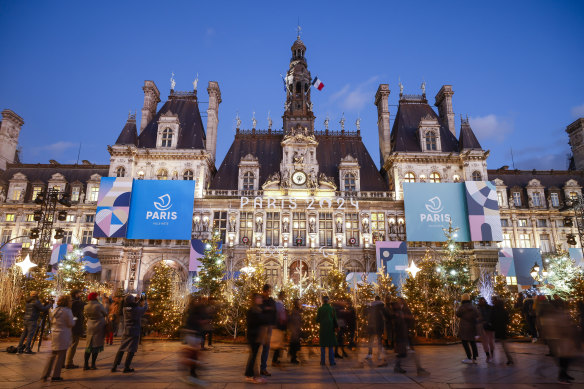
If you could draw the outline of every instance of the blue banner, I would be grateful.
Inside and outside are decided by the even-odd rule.
[[[470,242],[470,236],[466,197],[466,191],[464,183],[404,183],[404,202],[406,221],[407,241],[438,242],[447,241],[443,229],[448,227],[451,220],[453,228],[459,228],[456,234],[455,241],[460,242]]]
[[[191,239],[192,222],[195,182],[187,180],[182,181],[152,180],[134,180],[132,191],[127,239],[166,239],[187,240]]]

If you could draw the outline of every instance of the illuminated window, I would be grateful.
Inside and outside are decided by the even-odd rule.
[[[125,175],[125,168],[122,166],[121,166],[116,169],[116,176],[119,177],[124,177]]]
[[[81,188],[78,186],[73,186],[71,192],[71,201],[73,202],[77,202],[79,201]]]
[[[430,174],[429,182],[430,181],[432,183],[440,183],[441,181],[441,177],[439,173],[435,172],[434,172]]]
[[[266,246],[279,246],[280,222],[280,214],[277,212],[266,212],[266,227],[265,225],[266,233]]]
[[[32,196],[32,200],[34,201],[39,193],[43,192],[43,187],[41,186],[34,186],[33,189]]]
[[[498,206],[500,207],[504,206],[504,193],[501,191],[497,191],[497,198]]]
[[[526,227],[528,226],[528,222],[527,219],[518,219],[518,226],[521,227]]]
[[[11,214],[6,214],[5,217],[5,221],[8,222],[14,222],[15,220],[15,214],[13,214],[9,213]]]
[[[188,169],[184,171],[183,176],[183,180],[193,180],[194,178],[194,174],[192,170]]]
[[[13,230],[5,229],[2,232],[1,243],[5,243],[11,239],[12,231]]]
[[[385,240],[385,214],[382,212],[371,212],[371,233],[372,231],[374,241],[381,241]]]
[[[531,248],[531,243],[530,234],[519,234],[519,244],[520,248]]]
[[[503,241],[498,243],[499,247],[504,247],[508,248],[512,247],[511,239],[510,234],[505,234],[504,232],[503,237]]]
[[[347,173],[344,177],[344,187],[345,191],[356,191],[356,182],[355,175],[352,173]]]
[[[436,151],[437,149],[437,137],[435,132],[433,131],[427,131],[426,134],[425,138],[426,148],[427,151]]]
[[[507,285],[516,286],[517,284],[517,278],[515,277],[506,277],[506,281]]]
[[[472,174],[472,181],[480,181],[482,180],[482,176],[480,172],[478,171],[474,171]]]
[[[319,213],[319,242],[321,246],[329,246],[329,247],[333,245],[333,226],[332,213]]]
[[[172,144],[173,132],[170,128],[163,129],[161,143],[161,147],[171,147]]]
[[[243,190],[254,190],[255,188],[254,184],[255,178],[253,173],[251,172],[247,172],[244,174],[243,181]]]
[[[550,194],[550,198],[552,207],[559,207],[559,197],[558,193],[555,192]]]
[[[65,221],[68,222],[75,222],[76,220],[76,215],[67,214],[66,219]]]
[[[91,187],[89,199],[90,201],[95,202],[98,200],[99,188],[98,186],[95,186]]]
[[[521,199],[521,195],[520,192],[512,192],[513,202],[516,207],[520,207],[522,203]]]
[[[542,252],[546,253],[551,251],[551,243],[549,234],[541,234],[540,237],[540,248]]]
[[[411,172],[409,172],[404,175],[404,182],[412,183],[415,182],[415,174]]]
[[[157,179],[160,180],[168,180],[168,171],[165,169],[159,169],[157,175]]]
[[[359,241],[360,227],[358,215],[357,213],[350,213],[345,215],[345,226],[346,244],[351,246],[351,238],[353,238],[355,242],[353,245],[358,247]]]
[[[32,222],[36,221],[34,219],[34,214],[27,214],[26,217],[26,222]]]
[[[578,199],[578,193],[573,191],[571,192],[569,192],[569,196],[568,197],[572,200],[574,201]]]
[[[13,192],[12,200],[17,201],[18,201],[22,200],[23,194],[22,190],[19,188],[15,188]]]
[[[294,245],[301,246],[306,246],[306,214],[303,212],[293,212],[293,235]],[[299,238],[302,242],[298,242]]]
[[[20,242],[22,243],[22,248],[26,249],[30,248],[31,244],[31,240],[28,236],[30,231],[28,230],[23,230],[21,234],[21,235],[25,237],[20,238]]]
[[[218,230],[222,241],[225,242],[226,233],[227,221],[227,212],[225,211],[215,211],[214,213],[213,224],[213,229]]]
[[[460,182],[460,176],[456,174],[453,177],[453,182]]]
[[[239,227],[240,225],[239,234],[241,243],[248,244],[251,242],[253,233],[253,212],[240,212],[240,222]],[[244,238],[247,238],[247,242],[243,242]]]

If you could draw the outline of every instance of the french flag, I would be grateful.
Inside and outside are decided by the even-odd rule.
[[[313,86],[320,91],[321,90],[324,88],[324,85],[321,80],[317,77],[315,77],[312,83]]]

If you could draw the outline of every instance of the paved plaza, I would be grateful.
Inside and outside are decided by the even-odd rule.
[[[282,368],[269,368],[272,374],[264,388],[376,388],[387,387],[390,383],[392,388],[550,388],[559,386],[556,381],[557,369],[552,358],[545,356],[547,349],[542,344],[513,343],[512,348],[517,361],[514,367],[505,366],[499,358],[495,364],[487,364],[483,355],[477,365],[465,365],[461,363],[465,353],[460,345],[438,346],[421,346],[417,348],[425,368],[431,372],[430,377],[418,377],[415,372],[414,361],[409,357],[404,366],[408,374],[395,374],[391,365],[394,357],[390,354],[390,367],[377,368],[375,363],[364,362],[364,350],[348,359],[338,360],[336,367],[320,366],[318,355],[305,348],[302,352],[302,364],[298,366],[286,365]],[[81,369],[63,370],[64,383],[44,383],[40,381],[41,371],[49,355],[48,342],[41,347],[41,352],[34,355],[19,355],[0,353],[0,388],[29,388],[44,387],[67,388],[185,388],[189,386],[182,382],[186,373],[178,364],[181,343],[176,341],[144,341],[134,360],[135,373],[126,374],[109,372],[118,345],[107,347],[99,356],[97,364],[98,370],[85,372]],[[208,388],[239,388],[253,385],[243,382],[244,365],[247,355],[247,348],[243,345],[217,344],[215,348],[203,354],[209,368],[201,373],[201,377],[209,382]],[[576,362],[570,372],[576,379],[572,387],[584,387],[584,364],[581,360]],[[83,349],[81,340],[75,362],[82,365]],[[0,343],[2,350],[13,343]],[[319,351],[314,347],[311,351]]]

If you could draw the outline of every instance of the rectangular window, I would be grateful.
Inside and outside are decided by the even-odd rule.
[[[271,284],[275,283],[278,279],[278,277],[279,273],[278,268],[266,268],[265,271],[266,276]]]
[[[527,219],[518,219],[518,226],[521,227],[527,227],[528,225]]]
[[[497,198],[498,206],[501,207],[505,204],[504,201],[504,192],[502,191],[497,191]]]
[[[266,212],[266,223],[265,230],[266,238],[266,246],[279,246],[280,228],[280,214],[277,212]]]
[[[294,245],[299,246],[306,246],[306,214],[303,212],[293,212],[293,239]]]
[[[559,194],[556,192],[554,192],[550,194],[551,206],[554,207],[559,207]]]
[[[381,241],[385,240],[385,214],[382,212],[371,212],[371,230],[374,242],[377,241]]]
[[[560,219],[555,221],[556,227],[565,227],[565,224],[563,219]]]
[[[550,236],[547,234],[541,234],[540,237],[540,248],[542,252],[546,253],[551,251],[551,247]]]
[[[117,243],[117,238],[115,238],[107,237],[106,239],[106,243],[108,244],[112,244]]]
[[[531,195],[532,203],[534,207],[540,207],[541,205],[541,197],[539,192],[532,192]]]
[[[240,212],[240,222],[239,226],[240,226],[239,232],[240,242],[244,244],[249,244],[252,242],[253,232],[253,212]],[[247,239],[246,243],[243,241]]]
[[[513,201],[514,205],[517,207],[521,207],[521,193],[519,192],[514,192],[512,193]]]
[[[519,234],[519,244],[520,248],[531,248],[531,243],[530,234]]]
[[[571,192],[569,192],[569,198],[573,201],[577,200],[578,198],[578,193],[573,191]]]
[[[215,211],[214,214],[213,224],[213,228],[219,232],[221,240],[224,242],[226,241],[226,237],[227,217],[227,212],[225,211]]]
[[[68,214],[66,217],[66,222],[75,222],[76,220],[76,215],[72,215]]]
[[[537,227],[547,227],[547,220],[545,219],[538,219],[537,222]]]
[[[85,223],[93,223],[94,221],[94,215],[92,214],[86,214],[84,219]]]
[[[511,240],[510,234],[505,234],[504,232],[503,237],[503,241],[498,243],[498,246],[501,248],[509,248],[513,247]]]
[[[5,216],[5,221],[8,222],[14,222],[15,220],[15,214],[9,213],[8,212]]]
[[[15,188],[13,191],[13,193],[12,200],[17,201],[21,201],[23,196],[23,191],[19,188]]]
[[[34,214],[27,214],[26,217],[26,222],[32,222],[36,221],[34,219]]]
[[[74,186],[73,188],[72,186],[71,197],[71,201],[74,202],[78,202],[80,197],[80,189],[82,189],[78,186]]]
[[[37,195],[43,191],[43,187],[41,186],[34,186],[33,189],[31,200],[34,201],[37,197]]]
[[[7,229],[3,229],[2,232],[1,243],[5,243],[11,239],[12,231],[13,230]]]
[[[158,240],[150,239],[148,242],[149,245],[158,246],[160,246],[162,244],[162,240]]]
[[[348,245],[358,246],[360,241],[359,237],[360,231],[359,218],[357,213],[350,213],[345,215],[345,221],[346,243]],[[352,239],[354,240],[354,244],[351,243]]]
[[[63,233],[63,237],[61,241],[62,244],[71,244],[73,235],[72,231],[66,230]]]
[[[28,238],[29,232],[29,230],[23,230],[21,234],[21,235],[25,237],[19,239],[22,244],[22,248],[26,249],[30,248],[31,244],[31,240],[32,239]]]
[[[97,202],[98,198],[99,190],[99,186],[93,186],[92,188],[91,186],[90,192],[89,201],[93,202]]]
[[[509,220],[507,219],[501,219],[501,226],[504,227],[508,227],[509,225]]]
[[[333,226],[332,213],[319,213],[319,242],[320,246],[329,246],[329,247],[333,245]]]
[[[82,236],[82,240],[81,244],[92,244],[93,238],[93,234],[91,230],[84,230]]]
[[[515,277],[506,277],[506,281],[507,285],[512,286],[516,286],[517,284],[517,278]]]

